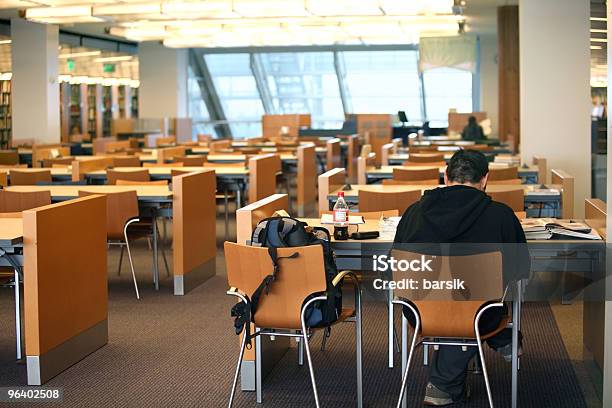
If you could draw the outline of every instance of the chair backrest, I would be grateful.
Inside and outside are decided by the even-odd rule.
[[[518,167],[512,166],[513,167],[501,168],[489,168],[488,179],[489,181],[514,179],[518,178]]]
[[[424,255],[427,260],[431,260],[429,266],[433,271],[393,271],[393,279],[397,281],[405,279],[416,278],[420,282],[424,279],[431,281],[444,281],[456,278],[465,281],[466,291],[447,289],[432,289],[424,288],[422,284],[418,289],[394,289],[394,295],[412,302],[417,308],[421,322],[421,335],[425,337],[456,338],[475,338],[474,323],[477,312],[486,302],[502,299],[504,291],[502,257],[501,252],[489,252],[480,254],[457,256],[434,256]],[[392,255],[395,260],[421,260],[423,255],[412,252],[393,250]]]
[[[446,162],[442,161],[434,162],[413,162],[407,161],[402,164],[405,167],[421,167],[419,168],[426,167],[438,167],[438,168],[446,166]]]
[[[178,162],[164,163],[158,163],[144,162],[142,167],[149,168],[153,168],[158,167],[156,168],[173,167],[183,167],[183,163]]]
[[[411,153],[408,157],[408,162],[417,163],[444,162],[444,154],[436,153]]]
[[[144,169],[125,171],[121,171],[109,169],[106,171],[107,179],[107,184],[112,185],[116,184],[117,180],[142,181],[150,181],[150,177],[148,169]]]
[[[518,185],[522,184],[522,179],[518,178],[514,179],[498,180],[488,180],[487,182],[488,184],[509,185]]]
[[[12,165],[19,164],[19,155],[17,150],[1,150],[0,153],[0,164],[3,165]]]
[[[51,170],[22,170],[10,169],[9,172],[9,179],[11,185],[35,185],[39,182],[52,182]]]
[[[107,238],[110,240],[124,240],[124,227],[127,221],[139,216],[137,191],[133,190],[129,191],[110,193],[103,193],[106,197],[107,220]],[[91,195],[99,195],[99,192],[92,192],[84,190],[79,190],[79,197]]]
[[[125,186],[146,185],[168,185],[168,180],[143,181],[139,181],[127,180],[117,179],[115,183],[115,185],[120,186]]]
[[[360,189],[358,193],[359,201],[359,210],[363,212],[385,211],[390,210],[397,210],[401,215],[411,205],[416,202],[421,198],[422,192],[420,189],[414,190],[385,192],[371,191]]]
[[[53,165],[70,165],[74,159],[75,158],[69,157],[61,157],[59,158],[46,158],[42,160],[43,165],[41,166],[44,168],[50,168],[55,166]]]
[[[344,186],[346,182],[346,172],[344,168],[336,168],[321,174],[318,178],[318,190],[319,214],[329,209],[328,199],[328,195],[334,191]]]
[[[430,184],[438,184],[439,180],[439,173],[440,175],[439,167],[433,167],[429,168],[420,168],[416,169],[404,168],[393,168],[393,180],[400,181],[426,181]]]
[[[51,204],[51,196],[50,191],[15,192],[11,191],[0,190],[0,213],[15,212],[20,212],[26,210]]]
[[[318,245],[304,247],[278,248],[278,254],[279,258],[287,257],[295,253],[299,254],[296,258],[279,260],[280,268],[275,280],[270,286],[269,293],[261,296],[253,322],[260,328],[274,328],[301,329],[301,309],[305,299],[312,294],[326,291],[326,282],[322,247]],[[249,296],[253,294],[264,278],[272,272],[273,265],[267,248],[248,246],[226,241],[224,245],[228,283],[230,287],[236,288]]]
[[[124,156],[117,156],[113,157],[113,167],[139,167],[141,166],[141,162],[139,158],[139,157],[133,155],[127,156],[128,155]]]
[[[487,194],[495,201],[503,203],[509,206],[513,211],[518,212],[525,211],[524,194],[524,189],[507,189],[509,190],[493,191],[487,191]]]
[[[203,165],[206,161],[206,156],[202,155],[200,156],[178,156],[174,158],[174,161],[178,163],[182,163],[184,167],[185,166],[203,166]]]
[[[192,171],[187,170],[173,169],[175,168],[171,169],[171,177],[178,176],[185,174],[187,174],[191,172]]]
[[[547,160],[545,157],[539,156],[535,155],[537,156],[533,156],[532,161],[533,165],[537,166],[538,168],[538,182],[541,184],[546,184],[547,182]]]

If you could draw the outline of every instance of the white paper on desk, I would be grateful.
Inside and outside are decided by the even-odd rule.
[[[397,217],[381,217],[379,223],[379,227],[380,239],[387,240],[394,240],[398,224],[402,217]]]
[[[361,216],[353,216],[349,215],[348,220],[348,224],[351,225],[355,225],[364,224],[365,222],[364,218]],[[321,218],[321,224],[334,224],[333,214],[323,214]]]
[[[559,195],[560,193],[558,189],[548,189],[540,188],[538,189],[534,189],[530,191],[527,192],[527,195],[531,194],[534,195]]]

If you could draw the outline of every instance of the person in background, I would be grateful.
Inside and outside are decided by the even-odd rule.
[[[478,124],[475,116],[470,116],[468,120],[468,124],[464,128],[461,135],[464,140],[481,140],[486,139],[482,126]]]
[[[393,246],[401,250],[403,244],[458,244],[453,247],[466,248],[471,243],[479,248],[490,247],[502,248],[504,276],[510,280],[529,278],[529,267],[530,259],[522,226],[511,208],[502,203],[493,201],[485,192],[488,176],[488,161],[481,152],[472,150],[460,150],[450,159],[445,175],[445,187],[426,191],[420,200],[409,207],[403,215],[398,225]],[[471,347],[464,351],[459,346],[441,346],[433,357],[424,401],[425,405],[444,406],[465,400],[470,394],[466,383],[468,364],[477,353],[477,348]],[[512,331],[507,328],[486,340],[488,345],[501,354],[506,361],[511,362],[512,353]],[[484,313],[480,321],[480,328],[483,335],[497,328],[506,312],[499,309],[490,309]],[[412,320],[412,314],[404,310],[408,321]],[[523,351],[519,345],[519,356]]]

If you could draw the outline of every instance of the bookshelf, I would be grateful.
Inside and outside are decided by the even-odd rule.
[[[139,88],[131,88],[130,86],[131,100],[131,117],[134,118],[138,118],[138,98]]]
[[[0,80],[0,148],[6,149],[10,147],[11,135],[12,135],[11,94],[11,80]]]
[[[60,84],[60,118],[61,142],[68,142],[69,140],[71,116],[71,85],[65,81]]]
[[[91,139],[102,137],[102,86],[98,84],[91,84],[87,86],[87,131]]]
[[[112,97],[112,86],[102,86],[102,134],[105,138],[111,135],[112,108],[113,104]]]

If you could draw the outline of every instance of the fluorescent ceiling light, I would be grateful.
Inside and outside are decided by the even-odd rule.
[[[40,7],[27,9],[25,12],[25,16],[27,20],[36,19],[54,18],[83,17],[91,17],[91,7],[87,6],[67,6],[63,7]]]
[[[341,16],[364,15],[369,15],[373,16],[380,15],[384,15],[377,0],[307,0],[307,9],[313,14],[319,16]]]
[[[233,10],[244,17],[297,17],[309,15],[305,7],[305,0],[259,0],[255,1],[251,0],[233,0]],[[360,2],[365,0],[359,0]]]
[[[150,15],[161,15],[162,8],[161,3],[158,2],[154,3],[126,3],[106,5],[98,6],[94,6],[92,13],[95,16],[112,16],[143,15],[141,16]]]
[[[590,48],[592,50],[599,50],[603,49],[603,47],[598,45],[591,45]]]
[[[162,3],[162,13],[173,18],[181,18],[192,19],[196,18],[219,19],[236,18],[240,16],[237,13],[233,11],[231,1],[215,0],[210,0],[206,1],[180,1],[166,2]]]
[[[72,53],[62,54],[59,55],[58,58],[63,59],[73,58],[84,57],[92,56],[101,55],[101,51],[97,50],[99,51],[89,51]]]
[[[403,1],[397,0],[380,0],[380,7],[382,8],[386,15],[406,15],[429,14],[452,14],[453,4],[454,4],[453,0],[407,0]]]
[[[0,45],[3,44],[11,44],[12,42],[12,40],[0,40]]]
[[[163,26],[155,25],[156,26],[138,27],[133,28],[123,27],[111,27],[108,34],[124,37],[136,41],[157,40],[161,40],[167,37],[167,33]]]
[[[590,17],[590,21],[607,21],[607,18],[603,17]]]
[[[590,41],[593,42],[603,43],[607,43],[607,39],[603,38],[590,38]]]
[[[112,62],[129,61],[133,59],[133,55],[123,55],[125,56],[121,56],[103,57],[94,59],[94,62],[101,63],[108,62]]]
[[[607,30],[605,29],[590,29],[590,32],[593,33],[607,33]]]

